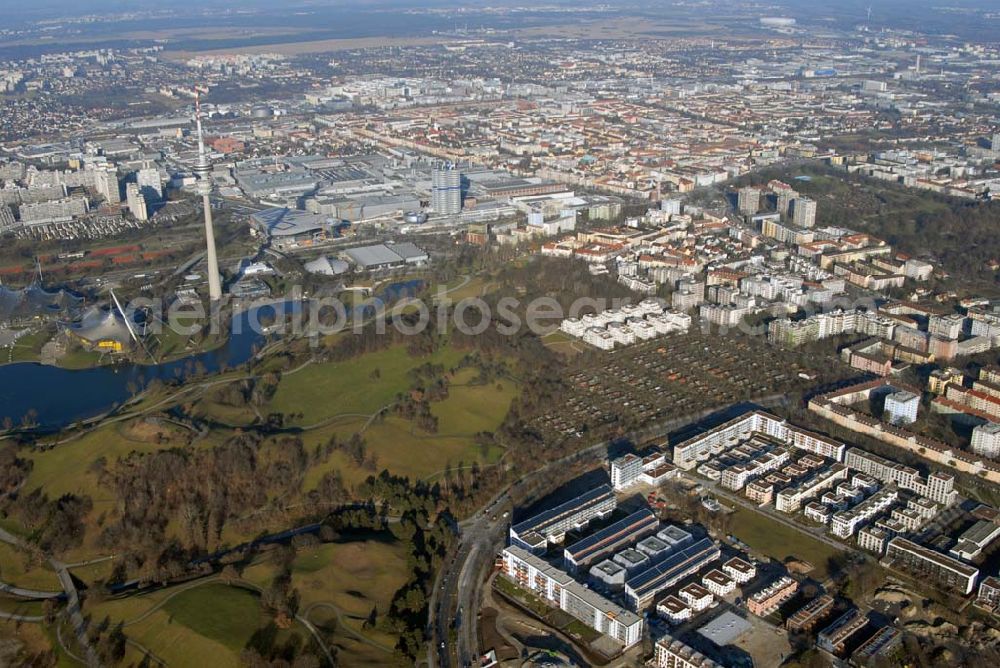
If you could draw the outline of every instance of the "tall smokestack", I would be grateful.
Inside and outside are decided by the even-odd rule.
[[[196,97],[196,123],[199,155],[195,171],[198,177],[197,189],[203,200],[206,241],[206,256],[210,302],[216,302],[221,300],[222,294],[214,234],[210,196],[212,191],[211,174],[211,167],[205,147],[203,137],[200,109],[200,100]]]

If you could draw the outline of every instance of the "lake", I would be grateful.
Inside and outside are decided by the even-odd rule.
[[[165,382],[183,380],[195,374],[211,374],[246,363],[267,341],[267,335],[250,326],[251,321],[266,321],[282,308],[282,304],[254,307],[235,316],[231,335],[226,344],[216,349],[157,365],[131,363],[80,370],[73,370],[33,363],[17,363],[0,366],[0,421],[10,419],[16,427],[30,410],[34,414],[33,421],[39,431],[54,431],[80,421],[99,416],[120,406],[131,398],[135,390],[145,388],[154,378]],[[375,298],[389,305],[401,298],[414,295],[424,286],[419,280],[389,284]],[[285,313],[296,312],[300,305],[294,302],[285,302]],[[375,309],[370,306],[363,309],[355,309],[355,315],[368,314]]]

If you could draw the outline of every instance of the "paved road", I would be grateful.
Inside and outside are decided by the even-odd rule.
[[[429,620],[432,632],[432,646],[429,653],[429,662],[432,667],[469,666],[475,664],[480,651],[477,632],[478,608],[486,572],[506,542],[512,505],[512,498],[523,499],[525,494],[554,471],[584,460],[598,461],[606,457],[608,444],[604,442],[589,447],[550,463],[537,471],[522,478],[496,497],[480,511],[459,525],[460,536],[455,558],[442,571],[431,600]],[[450,632],[454,628],[457,642],[451,643]]]
[[[0,582],[0,593],[7,594],[26,599],[44,599],[57,598],[64,595],[64,591],[42,591],[22,588],[2,582]]]
[[[86,632],[86,623],[81,610],[78,592],[66,565],[51,557],[46,558],[57,575],[63,590],[67,603],[66,612],[76,634],[79,647],[84,651],[86,666],[91,667],[101,666],[100,661],[90,642]],[[0,529],[0,540],[23,549],[25,545],[21,538],[3,529]]]

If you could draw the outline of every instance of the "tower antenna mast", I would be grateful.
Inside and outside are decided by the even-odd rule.
[[[201,116],[200,95],[196,97],[196,110],[195,115],[198,144],[198,159],[195,171],[198,177],[197,186],[198,191],[202,196],[206,241],[206,256],[210,301],[214,303],[221,300],[222,295],[214,233],[211,205],[211,194],[212,190],[211,175],[211,167],[204,143]]]

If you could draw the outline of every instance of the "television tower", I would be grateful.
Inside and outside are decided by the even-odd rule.
[[[221,283],[218,266],[210,197],[212,189],[211,176],[211,165],[204,145],[200,109],[200,100],[196,96],[196,123],[198,142],[198,162],[194,169],[197,176],[197,192],[202,195],[205,222],[206,244],[206,258],[210,301],[214,303],[220,301],[222,296]]]

